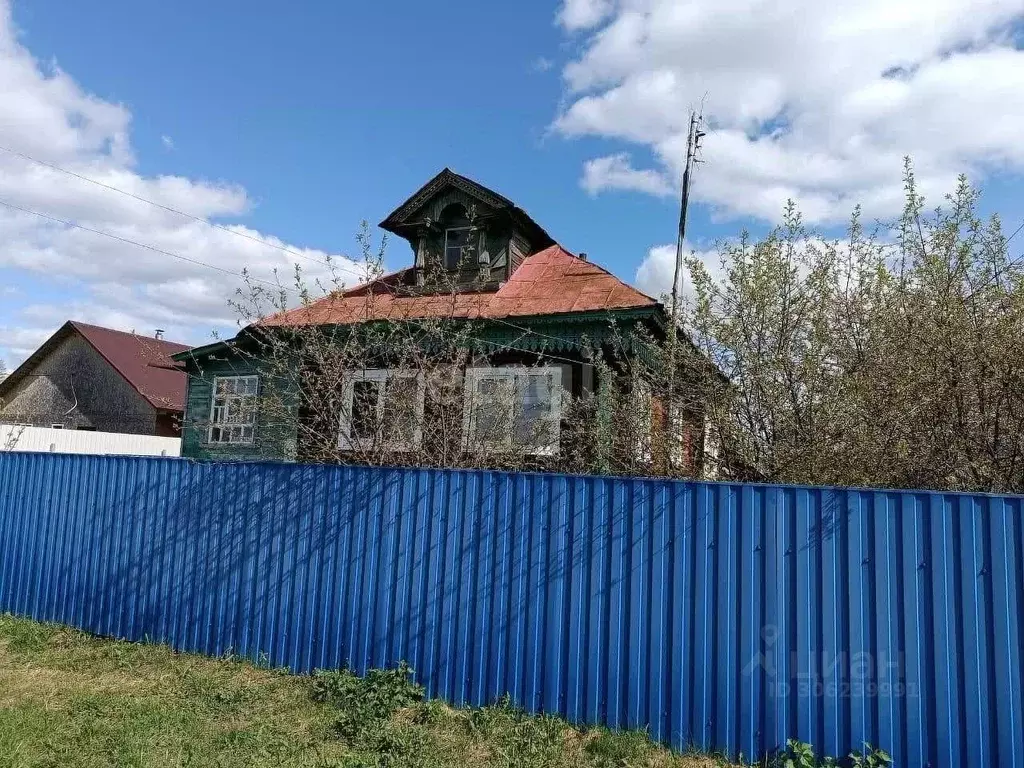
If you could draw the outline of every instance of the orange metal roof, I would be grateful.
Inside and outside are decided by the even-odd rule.
[[[367,285],[330,295],[308,306],[281,313],[264,320],[265,325],[297,325],[348,324],[374,320],[422,319],[446,317],[492,319],[649,307],[658,306],[657,301],[626,284],[603,268],[575,256],[556,244],[526,258],[510,279],[493,292],[420,295],[403,295],[394,289],[409,269]]]

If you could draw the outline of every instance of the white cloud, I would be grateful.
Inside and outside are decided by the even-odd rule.
[[[0,204],[0,268],[54,288],[54,294],[70,296],[68,300],[0,293],[0,356],[11,368],[68,318],[150,333],[156,327],[167,329],[166,338],[202,343],[210,340],[211,329],[231,329],[236,317],[228,305],[241,281],[238,277],[89,232],[72,228]],[[131,114],[125,106],[106,102],[83,90],[65,71],[39,63],[16,37],[8,0],[0,0],[0,145],[202,219],[225,221],[248,213],[251,203],[244,189],[229,183],[201,181],[180,176],[143,177],[135,168],[130,138]],[[291,245],[241,224],[227,225],[240,233],[273,243],[264,245],[83,181],[0,149],[0,201],[137,242],[235,273],[247,268],[255,277],[271,280],[276,269],[288,279],[297,261],[315,277],[327,272],[320,264],[329,254]],[[339,267],[359,271],[355,263],[339,257]],[[299,251],[303,259],[272,246]],[[168,136],[163,138],[164,146],[174,146]]]
[[[671,186],[660,172],[651,170],[639,170],[631,167],[628,154],[622,153],[586,161],[584,167],[584,174],[580,185],[591,194],[595,194],[605,189],[618,189],[639,191],[655,195],[665,195],[672,191]]]
[[[611,0],[565,0],[558,16],[558,23],[568,31],[579,31],[589,29],[597,25],[613,12],[613,4]]]
[[[554,125],[564,136],[596,136],[620,140],[653,151],[657,167],[637,169],[622,152],[587,163],[581,183],[588,191],[621,188],[664,194],[664,188],[651,179],[680,178],[689,110],[703,103],[709,126],[693,191],[695,198],[728,215],[776,220],[786,197],[796,198],[809,221],[832,222],[845,218],[858,202],[868,214],[889,215],[901,204],[901,157],[912,155],[924,193],[942,194],[962,170],[979,177],[994,168],[1024,171],[1024,52],[1014,44],[1013,29],[1024,21],[1022,0],[903,0],[852,0],[848,2],[741,0],[621,0],[584,26],[593,29],[581,52],[563,71],[569,99]],[[565,18],[584,19],[576,3],[565,0],[557,18],[569,30]],[[594,174],[593,162],[608,163],[614,173]]]
[[[174,142],[171,136],[165,135],[161,135],[161,142],[164,148],[169,151],[174,149]]]
[[[648,295],[660,299],[670,296],[675,266],[676,248],[674,244],[652,247],[636,271],[635,282],[636,287]],[[720,281],[722,277],[722,268],[719,253],[715,250],[698,250],[691,244],[684,241],[683,252],[684,259],[694,257],[702,261],[707,270],[715,279]],[[679,284],[679,297],[684,302],[694,299],[694,289],[685,263],[681,270]]]
[[[4,326],[0,326],[0,348],[6,348],[13,361],[20,361],[33,352],[50,334],[43,328],[20,328]],[[0,369],[10,372],[15,366],[12,361],[5,361],[4,357],[0,357]]]

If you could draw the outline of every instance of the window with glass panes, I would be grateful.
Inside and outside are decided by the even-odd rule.
[[[258,393],[258,376],[233,376],[231,377],[215,377],[209,431],[209,442],[227,444],[252,444],[254,437],[256,410],[256,401]]]
[[[488,452],[517,451],[537,455],[557,455],[560,431],[561,367],[543,367],[471,368],[466,371],[466,392],[464,418],[464,442],[467,450]]]
[[[343,450],[410,450],[417,447],[421,441],[424,392],[422,375],[413,370],[368,369],[348,372],[344,388],[338,446]]]
[[[467,227],[452,227],[445,231],[445,269],[452,270],[467,265],[475,259],[474,249],[476,245],[473,228]]]

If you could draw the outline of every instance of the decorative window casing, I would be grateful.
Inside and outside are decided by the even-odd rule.
[[[470,267],[478,259],[477,248],[480,238],[480,231],[474,227],[471,215],[461,203],[452,203],[444,208],[439,217],[439,223],[443,230],[443,258],[442,263],[445,270],[451,271]]]
[[[257,399],[259,388],[259,377],[254,375],[242,376],[214,377],[208,442],[215,444],[230,444],[251,445],[254,441]]]
[[[465,379],[465,399],[463,417],[463,440],[466,451],[488,453],[516,452],[542,456],[556,456],[559,450],[562,391],[562,369],[557,366],[545,367],[479,367],[467,369]]]
[[[342,450],[351,451],[384,450],[389,451],[408,451],[417,449],[421,445],[424,398],[424,382],[422,374],[414,370],[390,369],[367,369],[347,372],[343,388],[338,447]]]

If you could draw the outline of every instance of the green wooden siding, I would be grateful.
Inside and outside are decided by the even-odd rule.
[[[191,458],[239,461],[273,459],[280,460],[293,460],[296,452],[296,429],[294,425],[270,424],[260,424],[258,413],[253,444],[248,445],[238,444],[215,444],[208,441],[214,379],[218,376],[231,376],[262,375],[253,361],[243,360],[212,361],[208,358],[202,361],[202,371],[198,370],[194,363],[189,365],[189,378],[185,414],[182,432],[182,455]],[[260,383],[261,393],[270,385],[265,376],[261,376]]]
[[[472,337],[476,350],[507,362],[510,357],[520,357],[525,364],[531,362],[535,355],[548,354],[576,358],[585,350],[617,341],[628,342],[629,334],[638,324],[650,321],[655,314],[650,310],[624,310],[606,312],[580,313],[556,317],[513,318],[505,322],[473,321]],[[204,348],[200,363],[188,360],[189,382],[185,418],[182,431],[182,455],[190,458],[240,461],[264,459],[294,461],[297,455],[298,430],[295,423],[262,424],[258,413],[254,442],[250,445],[225,445],[209,443],[208,438],[214,379],[218,376],[260,375],[261,394],[274,384],[260,372],[258,364],[252,360],[233,356],[224,348]],[[214,361],[208,351],[231,359]],[[630,352],[643,356],[643,350],[626,349]],[[298,413],[298,397],[294,413]]]

